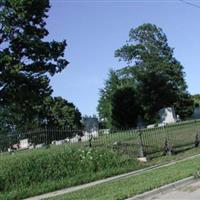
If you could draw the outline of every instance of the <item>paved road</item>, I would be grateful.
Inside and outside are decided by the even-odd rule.
[[[140,199],[147,200],[200,200],[200,180],[198,181],[192,181],[194,182],[184,184],[175,188],[171,188],[170,190],[165,191],[161,193],[155,194],[146,198],[142,198]]]

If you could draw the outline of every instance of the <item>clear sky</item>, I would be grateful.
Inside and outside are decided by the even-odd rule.
[[[174,48],[175,57],[179,60],[184,67],[188,89],[191,94],[200,93],[200,29],[200,8],[194,7],[188,4],[184,4],[178,0],[142,1],[105,1],[88,1],[84,0],[80,1],[56,0],[51,0],[51,7],[47,24],[47,28],[50,32],[48,39],[62,40],[66,39],[68,45],[65,52],[65,57],[70,63],[66,69],[51,79],[51,84],[54,91],[52,96],[61,96],[72,102],[76,105],[83,115],[88,115],[97,114],[96,109],[99,97],[99,89],[104,86],[104,82],[107,77],[108,72],[110,68],[117,69],[123,67],[124,63],[120,62],[114,56],[114,51],[122,46],[128,39],[129,30],[144,23],[153,23],[162,28],[166,34],[168,39],[169,45]],[[200,6],[200,1],[189,1],[188,1]]]

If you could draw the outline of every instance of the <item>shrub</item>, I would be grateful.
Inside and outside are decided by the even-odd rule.
[[[33,150],[30,152],[7,156],[5,158],[1,158],[0,163],[0,192],[6,192],[14,190],[20,190],[23,188],[33,187],[39,184],[47,182],[64,180],[65,179],[70,181],[65,185],[78,184],[89,181],[91,176],[93,180],[94,179],[98,178],[98,174],[103,174],[107,176],[117,173],[116,170],[120,171],[127,167],[136,168],[139,164],[134,160],[121,157],[111,150],[105,149],[82,149],[66,147],[62,147],[58,148],[54,148],[39,150]]]

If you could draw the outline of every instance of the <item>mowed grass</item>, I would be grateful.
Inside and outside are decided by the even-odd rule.
[[[65,195],[56,197],[50,199],[53,200],[106,200],[122,200],[133,196],[153,189],[176,181],[193,175],[195,171],[199,169],[200,163],[200,157],[197,157],[190,160],[180,162],[170,166],[165,167],[148,172],[138,175],[123,179],[113,182],[99,185],[95,186],[75,192],[69,193]]]

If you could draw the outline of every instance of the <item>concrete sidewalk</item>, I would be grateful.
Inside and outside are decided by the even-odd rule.
[[[200,181],[199,179],[187,178],[187,179],[171,184],[168,185],[140,195],[136,196],[132,198],[126,199],[129,200],[199,200],[200,198]]]

